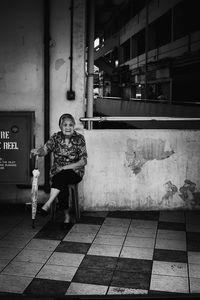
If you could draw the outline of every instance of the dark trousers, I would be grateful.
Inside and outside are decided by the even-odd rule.
[[[51,187],[60,190],[60,192],[58,195],[59,208],[62,210],[68,209],[69,207],[69,202],[68,197],[69,199],[69,194],[68,185],[71,184],[76,184],[78,183],[83,179],[71,169],[69,170],[63,170],[55,175],[54,175],[52,179],[52,183]]]

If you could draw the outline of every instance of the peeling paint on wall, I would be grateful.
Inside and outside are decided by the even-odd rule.
[[[127,140],[127,152],[125,152],[126,156],[126,159],[128,163],[128,167],[130,167],[133,172],[133,173],[137,175],[141,170],[143,165],[148,161],[156,159],[156,160],[160,160],[165,159],[169,157],[173,154],[176,153],[171,148],[169,144],[161,139],[152,139],[148,138],[144,139],[139,143],[138,140],[135,140],[130,138],[128,139]]]
[[[171,183],[173,182],[169,181],[167,182],[166,182],[164,186],[165,186],[166,192],[164,196],[163,195],[161,203],[159,203],[160,204],[162,203],[163,205],[164,203],[162,202],[166,202],[165,203],[165,205],[170,206],[172,199],[173,201],[173,196],[178,192],[178,188],[173,184]]]
[[[61,58],[59,60],[58,58],[55,62],[55,70],[59,70],[62,66],[64,63],[65,65],[65,60]]]
[[[200,207],[200,191],[197,190],[196,185],[195,183],[187,179],[184,181],[184,185],[179,189],[180,194],[179,195],[184,201],[187,207],[191,208],[194,207]]]
[[[153,207],[155,203],[155,199],[154,201],[150,195],[146,197],[146,201],[145,208]]]

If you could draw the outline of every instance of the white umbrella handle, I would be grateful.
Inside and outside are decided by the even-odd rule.
[[[35,158],[35,169],[38,169],[38,155],[36,155]]]

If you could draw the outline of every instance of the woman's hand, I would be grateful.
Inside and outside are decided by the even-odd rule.
[[[69,166],[71,165],[64,165],[66,166],[61,166],[56,169],[59,171],[59,172],[63,170],[73,169]]]
[[[61,167],[61,166],[57,168],[59,171],[59,172],[63,170],[67,170],[72,169],[72,170],[77,169],[81,167],[86,165],[87,164],[87,160],[83,158],[81,158],[78,162],[72,163]]]
[[[37,149],[32,149],[30,152],[30,157],[38,155],[39,156],[45,156],[47,153],[46,149],[44,148],[46,147],[41,147]]]
[[[30,157],[38,155],[39,153],[38,154],[38,149],[31,149],[30,153]]]

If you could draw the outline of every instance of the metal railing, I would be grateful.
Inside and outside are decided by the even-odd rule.
[[[93,122],[108,122],[117,121],[121,122],[132,121],[200,121],[200,118],[196,118],[188,117],[190,118],[184,117],[156,117],[158,116],[152,117],[112,117],[100,116],[98,117],[92,117],[80,118],[80,121],[83,122],[87,122],[88,124],[88,129],[90,129],[91,130],[93,126],[92,127]]]
[[[146,102],[153,103],[169,104],[174,105],[193,105],[200,106],[200,102],[196,101],[169,101],[168,99],[162,100],[158,99],[154,99],[136,98],[132,98],[134,97],[128,98],[116,97],[102,96],[104,97],[98,96],[97,99],[102,100],[107,100],[126,101],[136,101],[142,103],[148,103]]]

